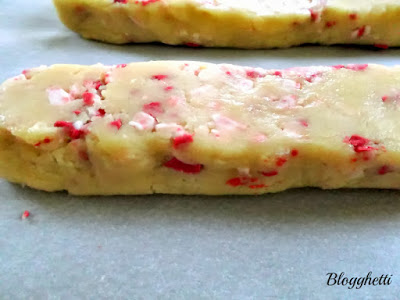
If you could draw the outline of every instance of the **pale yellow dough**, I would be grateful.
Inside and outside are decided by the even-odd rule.
[[[22,74],[3,83],[0,87],[0,175],[11,181],[48,191],[66,190],[73,194],[140,194],[163,193],[192,194],[256,194],[281,191],[289,188],[311,186],[325,188],[360,187],[375,188],[400,188],[400,67],[387,67],[376,65],[358,65],[267,70],[196,62],[163,62],[135,63],[110,67],[102,66],[57,65],[26,70]]]
[[[400,2],[396,0],[365,0],[361,1],[349,0],[138,0],[129,0],[117,2],[113,0],[54,0],[60,19],[66,26],[86,38],[119,44],[157,42],[173,45],[216,47],[263,48],[286,47],[308,43],[327,44],[351,44],[374,45],[381,48],[392,46],[400,46]]]

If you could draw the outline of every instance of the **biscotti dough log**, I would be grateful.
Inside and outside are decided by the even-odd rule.
[[[289,188],[309,186],[325,188],[357,187],[378,188],[400,188],[400,67],[387,67],[376,65],[356,65],[266,70],[227,65],[218,65],[196,62],[165,62],[130,63],[111,67],[101,66],[57,65],[26,70],[20,75],[0,85],[0,175],[11,181],[48,191],[66,190],[73,194],[139,194],[162,193],[193,194],[256,194],[281,191]]]
[[[72,30],[77,32],[84,37],[117,44],[128,43],[160,42],[173,45],[185,44],[189,46],[224,47],[257,48],[286,47],[307,43],[332,44],[355,44],[374,45],[380,48],[386,48],[390,46],[400,46],[400,2],[396,0],[366,0],[360,1],[340,0],[207,0],[53,0],[63,23]]]

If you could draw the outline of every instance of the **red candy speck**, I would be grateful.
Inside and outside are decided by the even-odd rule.
[[[85,135],[86,134],[85,131],[84,131],[80,129],[75,129],[72,122],[62,121],[58,121],[54,123],[54,127],[63,128],[64,128],[66,132],[71,139],[78,139]]]
[[[385,102],[387,101],[389,97],[386,95],[384,96],[382,96],[382,101]]]
[[[354,151],[358,153],[362,152],[366,152],[374,150],[378,150],[378,148],[367,145],[370,143],[370,140],[365,138],[358,135],[353,135],[350,137],[345,137],[344,142],[349,144],[353,146]]]
[[[349,13],[349,18],[352,20],[356,20],[358,16],[356,13],[351,13],[350,15]]]
[[[117,120],[110,122],[110,125],[117,128],[119,131],[120,127],[121,129],[122,123],[121,119],[117,119]]]
[[[178,136],[173,139],[173,146],[176,150],[177,149],[184,145],[184,144],[188,144],[193,142],[193,136],[189,134],[183,134],[185,135]]]
[[[173,89],[173,86],[168,86],[164,88],[165,91],[169,91]]]
[[[246,75],[251,78],[259,78],[264,77],[263,75],[258,72],[254,70],[248,70],[247,72],[246,70]]]
[[[243,185],[242,179],[239,177],[234,177],[236,178],[232,178],[227,181],[226,184],[231,186],[236,187],[242,185]]]
[[[97,91],[103,84],[100,80],[96,80],[98,81],[93,82],[94,86],[94,87]]]
[[[104,117],[106,112],[105,111],[105,110],[101,108],[99,109],[98,110],[97,116]]]
[[[381,167],[380,167],[378,171],[379,176],[380,175],[384,175],[392,171],[390,170],[389,166],[385,165]]]
[[[128,65],[126,64],[119,64],[115,67],[118,68],[124,68]]]
[[[296,157],[298,155],[299,151],[297,149],[293,149],[291,152],[291,156],[294,157]]]
[[[272,177],[278,175],[278,171],[271,171],[269,172],[261,172],[262,175],[268,177]]]
[[[263,188],[267,186],[263,184],[258,184],[256,185],[249,185],[249,188],[254,189]]]
[[[280,157],[276,159],[276,165],[279,167],[283,166],[287,161],[287,159],[283,157]]]
[[[89,160],[89,157],[87,151],[79,151],[78,153],[79,157],[83,160],[87,160],[85,161]]]
[[[299,121],[302,126],[304,127],[308,127],[309,125],[309,123],[305,120],[301,120]]]
[[[114,3],[120,3],[124,4],[128,3],[128,0],[114,0]]]
[[[229,71],[224,72],[227,74],[225,75],[231,76],[233,74]]]
[[[187,45],[185,46],[196,48],[201,47],[201,45],[196,43],[190,42],[184,44]]]
[[[174,169],[174,170],[190,174],[195,174],[199,173],[203,169],[203,165],[199,164],[193,164],[195,165],[190,164],[187,164],[181,161],[174,157],[172,159],[164,163],[164,165],[165,167]]]
[[[383,49],[387,49],[390,47],[386,44],[374,44],[375,49],[376,48]]]
[[[82,96],[83,100],[83,103],[87,106],[92,106],[94,103],[94,95],[93,93],[85,92],[84,92]]]
[[[30,212],[27,210],[26,210],[22,213],[21,218],[21,219],[25,219],[29,217],[30,216]]]
[[[280,71],[275,71],[273,74],[273,75],[278,77],[282,77],[282,72]]]
[[[153,102],[143,105],[143,111],[148,114],[154,117],[156,115],[164,112],[164,111],[160,102]]]
[[[47,137],[45,138],[41,141],[40,141],[33,145],[36,147],[41,145],[42,144],[47,144],[51,142],[51,139]]]
[[[318,12],[314,11],[313,9],[309,9],[311,20],[312,22],[316,22],[318,20],[319,16]]]
[[[160,75],[154,75],[153,74],[152,79],[157,80],[162,80],[167,78],[167,75],[163,75],[159,74]]]
[[[335,24],[336,26],[336,21],[327,21],[325,25],[325,27],[329,28],[334,26]]]
[[[81,113],[81,111],[80,110],[76,110],[72,112],[76,115],[80,115]]]

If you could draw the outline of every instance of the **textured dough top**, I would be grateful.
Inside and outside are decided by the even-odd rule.
[[[111,138],[116,135],[128,140],[137,140],[149,139],[144,133],[151,133],[154,138],[168,141],[172,138],[187,134],[193,136],[196,146],[202,148],[216,147],[223,149],[227,143],[233,143],[230,151],[240,151],[251,146],[256,151],[275,151],[274,145],[289,143],[322,143],[329,140],[329,147],[348,148],[343,139],[356,133],[374,140],[387,140],[386,146],[399,151],[400,113],[397,103],[399,99],[400,67],[388,68],[376,65],[357,65],[326,67],[294,68],[280,71],[192,62],[153,62],[149,63],[137,63],[108,67],[96,65],[90,67],[65,65],[38,68],[26,71],[21,75],[6,82],[0,88],[0,125],[34,145],[60,131],[60,127],[65,127],[79,137],[89,133],[98,135],[99,139]]]

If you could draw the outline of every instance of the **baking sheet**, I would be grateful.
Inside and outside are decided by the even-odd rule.
[[[324,191],[316,189],[299,189],[278,194],[253,197],[150,196],[104,197],[75,197],[62,193],[48,193],[37,191],[0,181],[0,299],[378,299],[396,299],[400,293],[400,191],[356,190]],[[20,73],[23,69],[43,64],[64,63],[93,64],[97,63],[112,64],[162,59],[183,60],[197,60],[272,68],[328,64],[365,63],[400,64],[400,50],[374,51],[365,49],[334,47],[303,47],[281,50],[192,49],[154,45],[114,46],[83,40],[60,25],[50,1],[0,0],[0,81]],[[393,275],[391,286],[365,286],[358,290],[340,286],[327,286],[327,272],[345,272],[349,277],[366,275],[369,271],[378,276],[385,274]],[[32,215],[23,221],[20,217],[24,210],[29,210]]]

